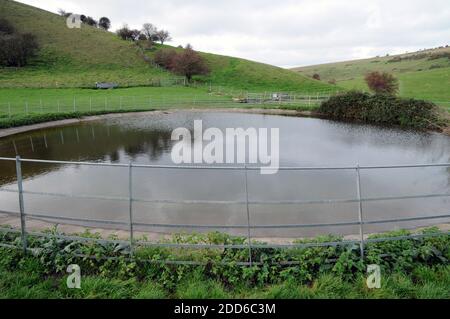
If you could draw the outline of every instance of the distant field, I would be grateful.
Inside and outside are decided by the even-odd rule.
[[[392,73],[398,77],[400,82],[400,95],[406,97],[410,97],[430,100],[438,102],[449,102],[448,106],[450,106],[450,48],[442,48],[440,49],[430,50],[394,56],[377,57],[371,59],[348,61],[336,63],[296,68],[292,70],[311,77],[315,72],[319,74],[323,83],[334,79],[337,81],[337,85],[346,89],[353,89],[368,90],[364,80],[364,75],[371,71],[384,71]]]

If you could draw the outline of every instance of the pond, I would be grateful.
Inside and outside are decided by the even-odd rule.
[[[0,139],[0,157],[15,157],[17,153],[23,158],[71,161],[84,161],[172,165],[171,150],[176,142],[171,140],[172,130],[179,127],[193,128],[194,120],[202,120],[204,129],[214,127],[224,130],[228,128],[280,128],[280,166],[334,166],[416,164],[431,163],[448,163],[450,159],[450,137],[435,133],[422,133],[363,125],[342,123],[319,119],[269,115],[206,111],[202,112],[186,111],[126,116],[38,130]],[[148,224],[195,225],[247,225],[246,201],[244,171],[226,170],[191,170],[148,168],[134,168],[133,173],[133,197],[146,200],[133,203],[133,214],[135,222]],[[344,200],[356,198],[356,170],[292,171],[281,171],[273,175],[261,175],[257,170],[248,172],[248,195],[251,202],[268,201],[272,204],[250,204],[250,220],[253,225],[277,225],[343,223],[358,221],[358,203],[273,204],[277,201],[304,200]],[[24,189],[30,192],[57,193],[127,198],[128,194],[128,168],[32,163],[23,163]],[[361,171],[361,189],[363,198],[408,196],[436,193],[450,193],[450,169],[442,167],[383,169]],[[80,199],[46,195],[25,194],[25,209],[28,214],[40,214],[101,220],[128,221],[128,201],[85,198]],[[363,218],[367,221],[449,214],[450,201],[448,197],[370,201],[363,203]],[[286,238],[312,236],[329,233],[346,235],[359,233],[358,225],[334,227],[266,229],[252,229],[252,236]],[[365,226],[366,232],[376,232],[400,228],[411,228],[449,221],[444,219],[420,221]],[[15,162],[0,161],[0,186],[5,189],[16,189]],[[0,192],[0,211],[18,211],[17,193]],[[165,233],[192,229],[140,226],[138,230]],[[242,202],[235,204],[213,203],[174,203],[165,201],[186,201],[197,200]],[[245,234],[246,230],[227,230],[234,234]]]

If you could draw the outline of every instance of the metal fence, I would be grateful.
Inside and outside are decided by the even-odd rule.
[[[434,220],[449,220],[450,212],[446,214],[374,220],[369,221],[365,219],[363,207],[363,203],[380,201],[425,198],[448,198],[450,194],[440,194],[436,193],[407,196],[362,198],[360,171],[366,170],[450,167],[450,163],[434,164],[371,166],[311,167],[281,167],[280,171],[354,171],[354,176],[356,197],[351,199],[319,200],[261,201],[249,201],[248,172],[261,169],[260,167],[248,166],[188,166],[150,165],[110,163],[61,161],[26,159],[17,158],[8,158],[0,157],[0,161],[15,162],[17,181],[17,190],[12,190],[0,188],[0,191],[17,193],[19,206],[19,212],[5,211],[0,209],[0,213],[20,218],[20,230],[0,227],[1,232],[13,232],[20,233],[22,249],[27,252],[27,239],[28,235],[44,237],[54,236],[47,233],[27,231],[26,219],[49,220],[56,220],[66,223],[81,222],[87,224],[98,224],[111,227],[126,227],[129,234],[129,241],[86,238],[61,234],[55,235],[60,239],[76,241],[95,241],[103,243],[121,243],[129,246],[131,254],[137,245],[142,246],[203,249],[215,248],[220,249],[232,248],[249,250],[248,261],[238,264],[245,265],[253,265],[259,263],[252,260],[252,249],[279,249],[358,245],[360,250],[361,257],[364,258],[365,244],[372,243],[438,236],[449,236],[450,232],[415,234],[405,236],[378,238],[368,238],[365,232],[365,226],[406,222]],[[145,169],[178,170],[208,170],[241,171],[244,178],[245,201],[241,201],[177,200],[140,199],[135,197],[133,193],[134,188],[132,171],[137,168]],[[23,184],[22,163],[69,165],[79,165],[99,167],[118,167],[128,169],[128,197],[123,197],[34,192],[25,190]],[[211,225],[149,224],[135,221],[133,217],[134,204],[138,202],[172,203],[187,204],[213,204],[225,205],[238,203],[245,205],[246,223],[241,225]],[[358,220],[336,223],[302,224],[256,225],[252,223],[250,211],[252,205],[295,204],[324,204],[344,203],[358,203]],[[24,194],[67,197],[85,199],[117,200],[128,202],[128,221],[99,220],[31,213],[27,213],[25,207]],[[224,245],[204,244],[183,244],[135,240],[134,229],[139,226],[144,226],[150,228],[160,228],[194,230],[240,229],[246,231],[247,236],[245,244],[228,244]],[[250,230],[263,229],[296,229],[330,227],[340,228],[344,226],[359,226],[359,236],[357,240],[348,240],[329,242],[322,242],[279,244],[261,244],[255,243]],[[167,261],[167,263],[198,264],[192,261]],[[15,247],[10,245],[0,244],[0,246]]]
[[[266,107],[270,108],[291,107],[297,106],[307,108],[317,106],[322,102],[328,99],[329,95],[321,94],[317,93],[312,95],[289,93],[269,93],[253,94],[245,92],[243,96],[234,98],[230,96],[209,94],[180,96],[167,95],[151,96],[85,96],[56,99],[42,99],[26,100],[18,102],[0,102],[0,118],[11,118],[17,115],[33,115],[55,113],[78,113],[101,112],[123,112],[137,110],[144,110],[179,108],[190,108],[219,107],[228,108],[248,106],[249,107]]]

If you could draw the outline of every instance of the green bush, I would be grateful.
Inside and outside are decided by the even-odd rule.
[[[130,259],[129,248],[125,244],[102,243],[78,241],[74,242],[53,236],[58,234],[56,229],[49,231],[50,238],[28,235],[28,244],[32,252],[24,255],[20,249],[0,248],[0,273],[4,278],[0,283],[0,297],[27,297],[124,298],[160,298],[173,296],[180,298],[227,298],[239,292],[248,297],[297,298],[350,298],[362,296],[372,298],[396,297],[405,298],[428,298],[450,296],[449,281],[450,237],[435,227],[421,231],[435,237],[419,238],[367,243],[365,247],[365,260],[360,258],[358,245],[280,249],[253,249],[253,261],[265,263],[250,267],[237,264],[248,259],[248,250],[231,248],[221,249],[207,249],[155,247],[140,247],[136,242],[134,257]],[[170,243],[213,244],[242,244],[244,239],[220,233],[177,235],[166,241]],[[383,277],[383,291],[368,291],[363,280],[368,263],[381,265]],[[83,272],[83,291],[70,291],[65,286],[68,264],[78,264]],[[6,230],[0,234],[0,243],[20,246],[20,235]],[[323,243],[331,241],[343,241],[340,237],[324,236],[314,239],[297,241],[300,243]],[[409,231],[397,231],[369,237],[371,239],[411,235]],[[182,260],[200,262],[200,265],[167,264],[163,261],[178,261]],[[87,232],[75,235],[87,238],[100,238],[98,234]]]
[[[450,237],[436,229],[432,228],[423,231],[436,237],[368,243],[365,247],[366,257],[364,261],[360,258],[358,245],[327,247],[317,247],[286,249],[259,248],[253,250],[253,260],[262,264],[250,267],[237,264],[248,260],[248,250],[232,248],[220,249],[179,249],[163,247],[136,247],[134,257],[130,259],[128,246],[120,244],[101,244],[93,242],[73,242],[53,236],[49,238],[29,236],[28,244],[34,253],[23,256],[20,250],[0,248],[0,269],[23,271],[41,276],[61,275],[66,274],[67,265],[75,263],[81,266],[84,275],[102,278],[116,278],[124,281],[137,280],[157,282],[165,289],[175,293],[179,284],[191,285],[192,278],[200,276],[205,279],[205,287],[191,287],[193,292],[211,289],[219,294],[218,283],[227,288],[234,287],[259,287],[269,284],[279,284],[287,281],[300,284],[308,284],[327,274],[335,276],[347,281],[351,281],[365,273],[367,264],[377,264],[381,266],[383,273],[409,273],[421,266],[447,265],[450,257]],[[167,242],[176,243],[213,244],[242,244],[243,239],[219,233],[210,234],[177,235]],[[7,232],[0,235],[0,242],[20,246],[20,236]],[[343,240],[334,236],[326,236],[315,239],[302,240],[298,243],[320,243]],[[397,237],[411,234],[405,230],[370,237]],[[162,261],[195,261],[205,265],[189,265],[167,264]],[[98,235],[86,232],[77,236],[99,239]],[[426,279],[426,274],[418,273],[416,277]],[[286,261],[296,262],[293,264],[279,264]],[[55,228],[49,234],[58,234]],[[76,254],[95,257],[77,257]]]
[[[430,102],[420,100],[401,98],[389,95],[379,94],[374,95],[367,93],[353,91],[346,93],[334,96],[322,103],[319,109],[320,113],[332,119],[384,125],[388,125],[419,129],[438,129],[441,125],[439,118],[438,107],[434,104]]]

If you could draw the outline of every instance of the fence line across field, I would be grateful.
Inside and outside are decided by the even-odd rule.
[[[365,238],[364,225],[371,225],[415,221],[446,219],[450,218],[450,212],[440,215],[390,219],[371,221],[365,220],[362,203],[370,201],[438,197],[450,197],[450,194],[428,194],[407,196],[362,198],[361,193],[360,171],[365,170],[440,167],[450,167],[450,163],[370,166],[310,167],[280,167],[280,170],[310,171],[333,170],[355,170],[355,188],[356,198],[347,199],[323,200],[262,201],[249,201],[249,195],[247,171],[258,170],[262,168],[250,166],[184,166],[156,165],[86,162],[22,159],[18,156],[14,158],[0,157],[0,161],[13,161],[16,165],[17,190],[12,189],[0,188],[0,192],[10,192],[18,194],[19,212],[0,211],[0,213],[20,218],[20,230],[13,230],[9,228],[0,228],[0,232],[15,232],[20,233],[23,251],[29,250],[27,243],[27,236],[32,235],[43,237],[55,236],[65,239],[77,241],[94,241],[114,243],[125,243],[130,247],[131,256],[136,246],[151,246],[184,248],[229,248],[248,249],[248,265],[254,264],[252,257],[252,249],[321,247],[326,246],[341,246],[359,244],[361,257],[364,258],[364,248],[366,243],[417,238],[424,238],[428,236],[436,236],[436,234],[428,234],[370,239]],[[247,224],[237,225],[227,225],[157,224],[141,223],[133,220],[133,202],[154,202],[151,200],[141,199],[133,196],[132,168],[180,169],[191,170],[238,170],[244,172],[245,194],[245,201],[201,201],[195,200],[189,201],[155,200],[155,202],[162,203],[166,202],[188,204],[209,204],[213,203],[218,205],[241,204],[246,205]],[[50,164],[119,167],[128,168],[128,196],[126,197],[34,192],[23,189],[22,163],[45,163]],[[261,204],[300,204],[323,203],[332,204],[344,202],[358,203],[358,220],[349,222],[313,224],[265,225],[255,225],[251,223],[250,205]],[[24,194],[78,198],[89,198],[128,201],[128,221],[97,220],[82,218],[54,216],[43,213],[31,213],[25,212]],[[148,242],[134,240],[134,226],[156,228],[193,229],[242,229],[247,230],[247,243],[239,245],[186,244]],[[252,242],[251,230],[258,229],[307,228],[330,227],[342,227],[344,226],[359,226],[359,239],[324,243],[309,243],[280,245],[270,244],[256,244]],[[128,228],[129,234],[129,241],[84,238],[75,236],[53,235],[36,232],[31,233],[26,230],[26,219],[69,222],[81,222],[89,224],[123,226]],[[450,235],[448,231],[439,235]]]
[[[245,93],[243,97],[235,98],[211,95],[207,96],[202,95],[176,96],[102,96],[98,97],[94,96],[62,98],[58,99],[42,99],[28,100],[17,102],[5,102],[0,104],[0,113],[9,117],[20,114],[28,115],[33,114],[58,113],[94,112],[103,111],[149,110],[156,108],[175,108],[178,106],[191,106],[189,107],[205,106],[242,107],[248,105],[261,105],[270,106],[276,108],[283,105],[315,106],[328,99],[330,95],[315,94],[315,95],[294,94],[282,95],[285,93],[263,93],[255,95]]]

